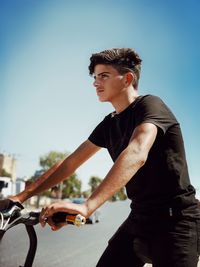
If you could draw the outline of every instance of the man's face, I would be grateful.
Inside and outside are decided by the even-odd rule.
[[[105,102],[107,101],[112,103],[122,92],[124,88],[124,86],[123,75],[119,74],[119,73],[116,69],[109,65],[107,65],[99,64],[95,66],[94,73],[94,81],[93,85],[95,86],[96,90],[98,96],[100,101]]]

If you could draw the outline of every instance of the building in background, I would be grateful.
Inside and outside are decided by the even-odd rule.
[[[15,157],[11,155],[1,154],[0,155],[0,176],[5,176],[1,174],[5,173],[10,174],[11,179],[14,183],[16,180],[16,169],[17,161]]]
[[[1,197],[7,197],[11,195],[15,194],[16,190],[16,169],[17,161],[14,157],[14,156],[2,154],[0,154],[0,180],[1,186],[0,191]]]
[[[17,178],[16,181],[15,185],[16,183],[16,189],[15,187],[16,191],[15,193],[17,194],[24,190],[25,188],[27,178],[25,177],[23,178]]]
[[[10,196],[15,194],[15,185],[12,181],[11,178],[7,177],[1,177],[0,175],[0,199],[6,198]]]

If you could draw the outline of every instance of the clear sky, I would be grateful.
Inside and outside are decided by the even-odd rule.
[[[200,31],[200,0],[131,0],[118,0],[86,1],[76,0],[72,1],[64,0],[0,0],[0,105],[1,119],[0,142],[0,153],[14,154],[18,161],[17,170],[17,177],[31,176],[35,170],[40,168],[38,164],[39,157],[53,150],[72,152],[77,146],[87,138],[95,126],[103,119],[105,115],[114,110],[109,103],[99,103],[92,84],[92,79],[88,74],[89,57],[94,53],[108,48],[119,47],[132,47],[138,52],[143,60],[142,75],[139,88],[140,94],[152,94],[160,96],[174,112],[182,127],[191,180],[196,189],[200,189],[200,162],[199,158],[200,142],[200,110],[199,106],[200,94],[200,67]],[[112,164],[107,152],[102,150],[90,161],[78,170],[78,174],[86,188],[90,175],[104,176]]]

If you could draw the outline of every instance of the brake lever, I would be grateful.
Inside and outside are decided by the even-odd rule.
[[[18,217],[14,220],[8,225],[6,227],[4,230],[6,231],[15,225],[18,224],[22,223],[26,225],[31,225],[31,226],[35,225],[39,222],[39,218],[40,212],[30,212],[25,209],[24,209],[20,211],[20,216]]]
[[[21,211],[22,216],[21,217],[21,223],[24,223],[26,225],[33,225],[31,226],[38,224],[39,222],[39,220],[40,212],[34,211],[29,212],[25,209]]]
[[[20,207],[19,207],[15,205],[11,208],[11,209],[5,212],[4,213],[0,212],[1,220],[0,230],[6,231],[6,230],[10,228],[9,226],[14,224],[19,218],[20,217],[15,218],[8,226],[8,224],[11,220],[12,219],[17,215],[19,215],[20,210],[21,211]]]

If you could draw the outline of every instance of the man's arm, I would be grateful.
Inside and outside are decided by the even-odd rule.
[[[30,185],[23,191],[17,195],[10,198],[14,201],[18,201],[22,203],[23,202],[32,196],[36,195],[56,185],[67,178],[72,174],[74,173],[76,169],[97,152],[100,148],[88,140],[87,140],[81,144],[77,149],[64,160],[61,162],[56,163],[55,165],[42,175],[34,182]]]
[[[134,175],[145,163],[149,152],[156,138],[157,132],[157,128],[154,124],[150,123],[143,123],[136,128],[133,133],[129,143],[127,147],[123,150],[110,170],[103,181],[84,204],[67,203],[63,202],[54,203],[45,208],[42,213],[40,223],[45,226],[45,217],[51,217],[55,212],[62,211],[70,213],[75,214],[79,213],[86,217],[88,217],[99,207],[107,200],[117,192],[124,186],[125,186]],[[54,225],[53,229],[58,229],[60,228]]]

